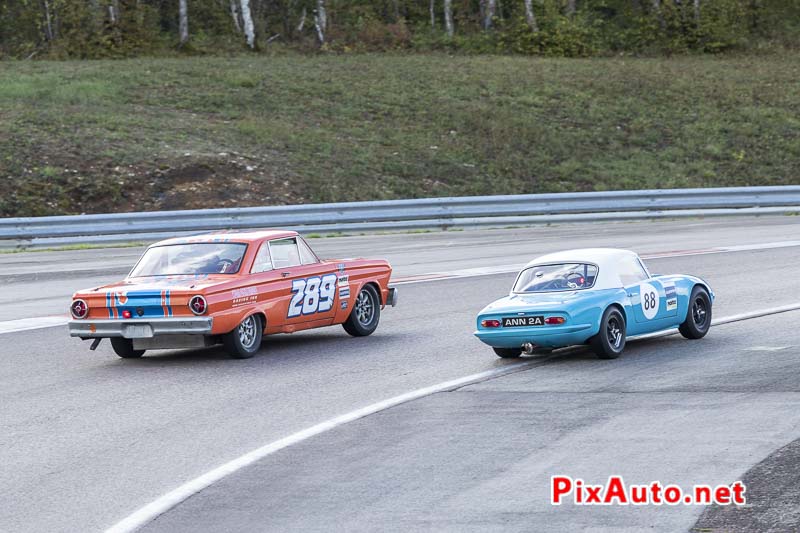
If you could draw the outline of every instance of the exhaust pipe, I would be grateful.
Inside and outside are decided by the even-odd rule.
[[[534,354],[536,350],[536,346],[529,342],[528,343],[524,343],[521,347],[523,352],[527,355],[532,355]]]

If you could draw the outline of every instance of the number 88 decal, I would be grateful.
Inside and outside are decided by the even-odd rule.
[[[640,294],[642,310],[646,319],[651,320],[657,315],[659,307],[659,299],[657,290],[651,283],[642,283],[640,286]]]
[[[321,278],[316,276],[311,278],[294,280],[292,284],[292,290],[293,296],[290,302],[288,313],[289,318],[317,313],[323,313],[331,310],[334,304],[337,278],[335,274],[328,274]]]

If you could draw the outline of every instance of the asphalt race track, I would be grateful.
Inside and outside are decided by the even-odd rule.
[[[716,325],[705,340],[689,341],[677,336],[631,342],[620,360],[600,361],[582,348],[531,358],[518,372],[412,401],[348,423],[279,451],[219,481],[146,525],[145,531],[428,530],[462,531],[689,530],[698,527],[731,531],[800,529],[796,439],[800,438],[800,310]],[[374,336],[353,340],[338,327],[266,338],[261,352],[250,360],[232,361],[219,349],[151,353],[140,360],[118,360],[106,342],[94,353],[86,343],[68,337],[64,326],[0,333],[0,532],[104,530],[180,485],[250,451],[334,417],[416,389],[517,363],[501,360],[471,335],[477,310],[507,292],[515,274],[505,272],[539,254],[572,247],[611,246],[631,248],[644,255],[653,273],[691,273],[707,279],[716,292],[715,319],[800,303],[800,220],[796,216],[585,225],[317,239],[310,242],[321,256],[387,256],[402,283],[398,308],[386,310]],[[64,314],[72,291],[111,280],[124,274],[142,250],[128,249],[0,254],[0,332],[8,321]],[[697,506],[587,507],[549,505],[549,477],[564,474],[598,483],[616,473],[635,483],[718,484],[744,478],[750,488],[746,512]],[[786,488],[782,494],[766,496],[777,485]]]

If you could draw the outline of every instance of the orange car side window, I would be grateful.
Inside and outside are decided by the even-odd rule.
[[[270,252],[272,259],[273,268],[284,268],[301,265],[299,250],[295,238],[269,241]]]
[[[318,263],[319,261],[317,257],[306,242],[302,238],[298,240],[298,244],[300,253],[300,257],[303,265],[314,264]]]
[[[273,267],[270,254],[269,243],[265,241],[261,246],[257,255],[254,261],[251,273],[259,273],[269,271],[273,269]]]

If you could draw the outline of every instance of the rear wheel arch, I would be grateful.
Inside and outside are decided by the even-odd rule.
[[[616,308],[621,314],[627,326],[628,323],[628,317],[626,311],[624,307],[620,302],[614,302],[606,306],[601,315],[601,319],[604,313],[610,308]]]
[[[598,333],[589,339],[589,343],[596,355],[602,359],[613,359],[618,357],[624,349],[626,340],[627,320],[624,309],[616,302],[606,306],[600,319],[600,325]],[[613,318],[616,313],[619,319]],[[617,324],[612,323],[613,319]],[[621,318],[622,324],[619,323]]]
[[[600,313],[597,319],[597,329],[583,342],[586,344],[590,344],[592,339],[599,333],[602,326],[602,319],[606,312],[610,308],[615,308],[620,312],[627,327],[628,321],[628,316],[623,304],[619,302],[615,301],[608,304],[603,308],[600,308]]]
[[[230,332],[222,335],[222,339],[224,347],[231,357],[238,359],[244,359],[252,357],[255,353],[259,351],[264,332],[264,322],[260,311],[246,313],[237,327]],[[256,321],[250,321],[252,317]]]
[[[266,313],[263,311],[256,311],[254,314],[259,318],[261,322],[262,330],[265,330],[267,326],[267,320]]]

